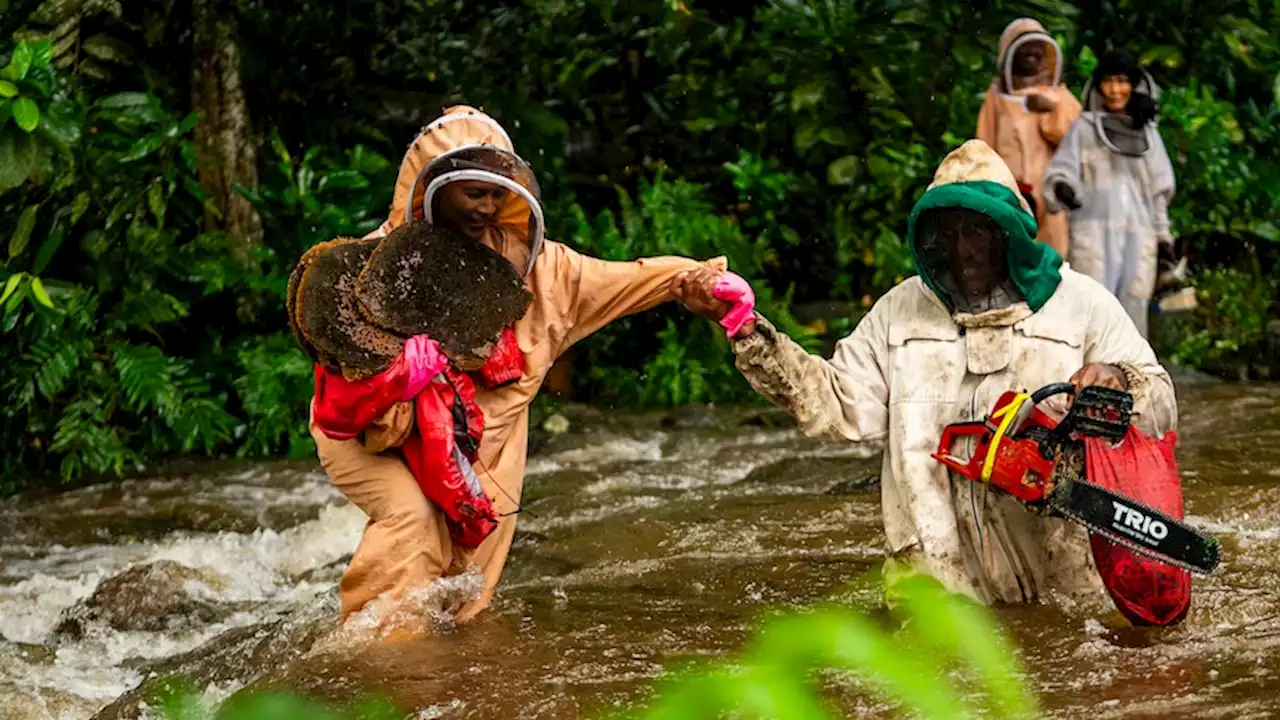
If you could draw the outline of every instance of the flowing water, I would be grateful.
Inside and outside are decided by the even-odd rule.
[[[870,609],[880,602],[874,584],[865,580],[881,560],[876,459],[865,449],[807,441],[770,412],[689,410],[671,415],[628,416],[576,411],[571,432],[552,438],[531,462],[520,532],[495,607],[470,627],[419,640],[348,647],[340,652],[308,652],[336,621],[336,582],[361,533],[365,517],[331,489],[314,463],[252,465],[101,486],[0,504],[0,718],[136,717],[149,712],[143,698],[168,671],[184,673],[213,702],[249,684],[282,685],[337,699],[367,690],[388,693],[423,718],[572,718],[637,703],[669,664],[734,653],[765,611],[836,596]],[[1196,579],[1191,615],[1179,628],[1144,632],[1119,626],[1111,615],[1074,610],[1062,603],[996,610],[1012,632],[1047,710],[1059,718],[1164,717],[1264,718],[1280,715],[1280,530],[1280,387],[1209,386],[1180,388],[1182,413],[1180,450],[1188,517],[1223,540],[1224,566],[1208,579]],[[852,686],[835,682],[832,692],[850,716],[881,717],[889,712]]]

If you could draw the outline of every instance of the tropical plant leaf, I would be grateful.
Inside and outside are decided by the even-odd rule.
[[[22,254],[28,244],[36,223],[39,206],[33,204],[27,206],[18,217],[16,228],[10,238],[8,246],[8,254],[10,261]]]
[[[25,78],[30,67],[33,57],[33,50],[26,42],[19,42],[15,47],[11,55],[9,63],[6,69],[9,75],[7,79],[14,80],[21,80]]]
[[[42,395],[47,399],[51,399],[64,389],[78,367],[82,357],[92,350],[88,341],[84,339],[46,339],[35,345],[30,354],[37,367],[35,375],[36,385]]]
[[[4,286],[3,291],[0,295],[0,304],[4,304],[16,291],[21,281],[27,275],[24,273],[15,273],[8,278]]]
[[[32,276],[30,283],[32,294],[38,303],[50,309],[54,309],[54,304],[47,292],[42,281],[39,277]]]
[[[178,390],[172,377],[170,359],[157,347],[150,345],[138,345],[127,343],[118,343],[112,347],[112,356],[119,381],[129,408],[135,412],[142,412],[148,409],[158,409],[163,415],[177,410],[181,403]]]
[[[51,231],[42,244],[31,267],[31,272],[36,275],[43,273],[62,244],[63,232],[61,228],[56,228]]]
[[[20,129],[29,133],[34,131],[39,124],[41,115],[39,107],[33,99],[23,97],[13,101],[12,106],[13,119]]]

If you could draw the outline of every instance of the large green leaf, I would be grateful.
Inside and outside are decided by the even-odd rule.
[[[41,115],[39,107],[33,99],[23,97],[14,101],[12,106],[13,110],[13,118],[18,127],[29,133],[35,130],[40,120]]]
[[[25,250],[36,223],[39,205],[33,204],[27,206],[19,216],[16,228],[10,238],[8,248],[9,259],[11,260],[19,256]]]
[[[0,80],[0,98],[12,98],[18,95],[18,87],[13,83],[6,80]]]
[[[828,183],[834,185],[851,185],[857,175],[861,162],[860,158],[855,155],[847,155],[832,162],[828,167]]]
[[[25,277],[25,273],[15,273],[9,277],[5,284],[3,291],[0,295],[0,304],[5,303],[14,293],[17,289],[21,281]]]
[[[13,132],[0,132],[0,190],[16,187],[26,181],[31,174],[36,158],[36,149],[34,139],[29,134]]]
[[[59,101],[49,106],[41,118],[41,128],[49,139],[61,146],[69,149],[80,141],[81,133],[81,119],[74,102],[70,101]]]
[[[362,174],[354,170],[336,170],[325,174],[322,178],[321,182],[323,187],[339,189],[361,189],[369,187],[370,183]]]
[[[46,269],[62,243],[63,233],[61,228],[55,228],[46,238],[37,253],[36,258],[32,265],[31,272],[38,275]]]
[[[81,191],[72,202],[71,221],[72,225],[77,224],[88,208],[91,200],[91,197],[88,191]]]
[[[38,277],[32,276],[30,285],[33,297],[42,305],[50,309],[54,308],[54,304],[44,287],[42,280]]]
[[[148,93],[129,92],[125,92],[108,96],[100,100],[95,104],[102,109],[124,109],[133,108],[150,105],[152,101],[151,97]]]
[[[46,67],[51,64],[53,57],[53,44],[51,40],[47,38],[41,38],[41,39],[30,42],[28,46],[32,49],[31,67],[36,68]]]
[[[120,161],[125,163],[139,160],[153,153],[163,147],[164,143],[164,137],[155,135],[147,135],[134,142],[127,152],[120,156]]]
[[[21,80],[25,78],[30,67],[33,56],[33,52],[31,47],[25,43],[19,42],[11,55],[8,66],[5,68],[7,77],[6,79],[15,80]]]

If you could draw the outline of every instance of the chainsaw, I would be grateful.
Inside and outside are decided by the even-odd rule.
[[[1042,516],[1060,516],[1080,524],[1093,533],[1144,556],[1200,574],[1211,573],[1219,565],[1219,546],[1217,540],[1162,512],[1086,480],[1083,436],[1101,437],[1113,445],[1125,438],[1131,419],[1133,399],[1130,393],[1092,385],[1077,392],[1071,383],[1054,383],[1031,393],[1008,391],[999,398],[992,413],[983,421],[955,423],[945,428],[934,458],[954,472],[1013,496],[1031,511]],[[1037,406],[1051,396],[1075,393],[1069,412],[1059,421]],[[951,454],[955,442],[963,437],[977,442],[972,457],[966,460]]]

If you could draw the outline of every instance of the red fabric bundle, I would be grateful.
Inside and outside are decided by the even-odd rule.
[[[476,547],[497,527],[497,519],[491,499],[485,496],[473,468],[477,456],[484,425],[483,415],[474,400],[474,385],[471,378],[449,367],[415,398],[415,430],[401,447],[405,461],[426,497],[444,512],[452,540],[463,547]]]
[[[451,537],[460,547],[477,547],[498,525],[491,497],[486,497],[474,469],[484,428],[483,412],[475,401],[475,385],[472,377],[449,367],[414,398],[414,428],[399,450],[427,499],[445,512]],[[316,364],[315,369],[315,396],[313,402],[313,420],[326,437],[341,440],[354,439],[401,400],[408,384],[408,371],[400,357],[384,373],[362,380],[353,382]],[[511,329],[505,330],[483,367],[478,372],[481,383],[490,390],[518,379],[523,373],[524,359]]]
[[[1174,454],[1177,437],[1176,432],[1170,432],[1158,441],[1148,437],[1131,425],[1122,443],[1113,447],[1103,438],[1085,437],[1086,476],[1090,482],[1123,495],[1178,519],[1184,516],[1182,492]],[[1135,625],[1167,626],[1180,622],[1189,610],[1191,595],[1191,575],[1189,571],[1145,557],[1091,533],[1090,543],[1094,560],[1103,581],[1118,610]]]

